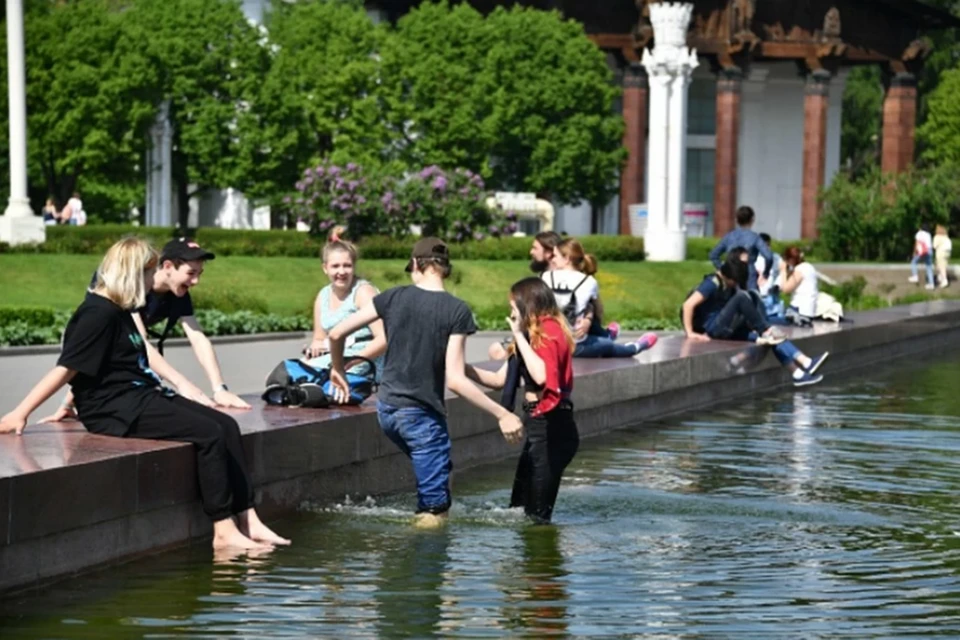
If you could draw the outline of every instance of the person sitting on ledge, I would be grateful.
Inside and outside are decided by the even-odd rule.
[[[176,387],[180,395],[209,407],[217,406],[240,409],[250,409],[250,404],[228,390],[212,343],[203,331],[196,318],[189,290],[197,285],[207,263],[216,257],[188,238],[181,237],[164,244],[152,287],[146,291],[143,305],[133,311],[133,320],[145,341],[151,368]],[[212,399],[175,369],[163,356],[164,342],[179,322],[199,362],[206,373],[213,390]],[[57,411],[42,422],[55,422],[77,418],[72,395],[69,391]],[[91,296],[98,281],[98,273],[94,272],[87,295]],[[158,340],[156,348],[150,343],[148,336]],[[163,323],[161,332],[154,331],[152,327]]]
[[[201,500],[204,510],[213,522],[215,549],[264,549],[276,544],[290,544],[263,524],[254,508],[254,487],[249,473],[238,424],[232,417],[183,397],[164,386],[159,376],[150,368],[144,340],[130,312],[145,305],[145,292],[151,289],[159,255],[145,240],[127,237],[110,247],[98,269],[96,285],[71,317],[64,333],[62,349],[57,365],[42,379],[13,411],[0,418],[0,432],[22,434],[33,411],[66,384],[71,384],[79,417],[88,431],[102,435],[184,442],[194,444]]]
[[[609,337],[593,335],[589,331],[596,315],[602,315],[603,308],[599,298],[598,284],[593,275],[597,272],[597,260],[591,255],[586,254],[577,239],[567,238],[559,244],[553,254],[551,261],[552,270],[542,274],[541,279],[553,290],[558,305],[569,324],[576,342],[574,357],[587,358],[632,357],[653,347],[657,341],[657,335],[651,332],[645,333],[637,340],[624,344],[617,343]]]
[[[541,231],[534,236],[529,254],[531,258],[530,269],[539,277],[553,269],[552,262],[557,247],[564,239],[561,235],[553,231]],[[594,318],[588,329],[589,335],[616,340],[620,334],[621,328],[617,322],[610,322],[605,329],[601,324],[599,314],[595,313],[596,309],[592,301],[589,305],[588,313]],[[505,360],[509,355],[510,347],[513,338],[509,336],[500,341],[492,343],[488,349],[488,354],[491,360]]]
[[[701,284],[688,295],[681,309],[681,319],[687,339],[694,341],[708,341],[712,339],[749,341],[761,346],[773,346],[775,355],[780,362],[792,370],[794,386],[805,386],[819,383],[824,377],[817,372],[830,353],[825,352],[815,359],[808,357],[767,321],[761,307],[745,288],[748,276],[748,264],[737,255],[732,255],[724,262],[716,273],[705,276]],[[732,368],[737,369],[738,363],[731,362]]]
[[[305,350],[306,362],[315,369],[329,369],[330,363],[328,332],[341,321],[357,311],[371,301],[379,292],[371,283],[357,277],[355,272],[358,255],[356,246],[342,238],[345,228],[337,225],[330,233],[322,252],[323,271],[330,281],[317,295],[314,306],[314,323],[313,340]],[[387,347],[382,321],[378,320],[348,336],[345,342],[345,356],[349,358],[355,356],[371,360],[376,368],[375,374],[379,380],[382,367],[382,355]]]

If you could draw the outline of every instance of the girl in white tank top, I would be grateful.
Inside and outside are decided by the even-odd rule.
[[[816,318],[816,307],[819,294],[818,279],[815,267],[809,263],[805,262],[802,252],[796,247],[790,247],[783,253],[783,260],[787,268],[781,275],[781,292],[791,294],[790,307],[795,309],[799,315],[809,318]]]

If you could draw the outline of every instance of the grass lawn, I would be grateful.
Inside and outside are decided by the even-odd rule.
[[[214,298],[236,290],[276,314],[294,314],[308,311],[318,290],[327,283],[319,260],[308,258],[265,258],[232,256],[219,258],[209,263],[200,283],[193,294],[200,304],[205,297]],[[711,268],[707,262],[647,263],[602,262],[598,279],[607,319],[651,317],[675,318],[686,294]],[[71,310],[80,302],[91,275],[99,263],[99,255],[0,254],[0,306],[41,306]],[[531,275],[526,262],[480,261],[457,261],[447,289],[467,301],[477,313],[506,312],[506,296],[510,286],[518,279]],[[402,260],[360,260],[359,273],[382,289],[409,282]]]

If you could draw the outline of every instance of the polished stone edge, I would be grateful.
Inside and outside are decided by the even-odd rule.
[[[194,459],[187,444],[122,454],[103,460],[0,478],[0,591],[35,587],[56,579],[175,547],[210,535],[210,526],[197,503]],[[408,489],[414,485],[408,461],[380,434],[374,413],[360,410],[318,423],[307,422],[244,433],[244,442],[257,487],[258,507],[267,518],[348,496],[374,495]],[[726,370],[729,357],[744,347],[735,343],[716,344],[685,356],[679,342],[661,352],[680,346],[681,357],[658,357],[655,350],[635,361],[579,362],[575,401],[580,432],[587,437],[789,384],[789,377],[768,352],[748,373],[732,375]],[[960,305],[916,306],[886,314],[861,314],[862,324],[827,327],[822,331],[794,332],[796,345],[811,354],[828,348],[832,354],[824,372],[831,374],[905,356],[960,345]],[[505,444],[494,422],[461,399],[451,399],[448,405],[456,471],[515,455],[518,448]]]

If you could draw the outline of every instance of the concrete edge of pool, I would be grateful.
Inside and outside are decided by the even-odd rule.
[[[0,436],[0,592],[35,587],[59,578],[173,547],[210,535],[211,528],[198,503],[194,457],[188,445],[110,438],[89,434],[79,425],[34,425],[24,437]],[[380,432],[372,401],[361,407],[329,411],[268,408],[258,401],[252,411],[236,414],[244,435],[244,443],[256,484],[259,509],[269,518],[294,511],[306,502],[324,502],[350,495],[380,494],[413,488],[409,463]],[[730,373],[729,358],[744,348],[736,343],[689,344],[672,335],[635,360],[577,360],[575,402],[580,433],[585,437],[789,383],[789,377],[769,353],[745,373]],[[810,354],[829,349],[832,355],[824,369],[826,375],[899,357],[960,345],[960,301],[939,301],[850,315],[855,322],[787,330],[799,347]],[[514,455],[518,449],[504,443],[495,422],[457,397],[447,402],[455,465],[458,470]]]

